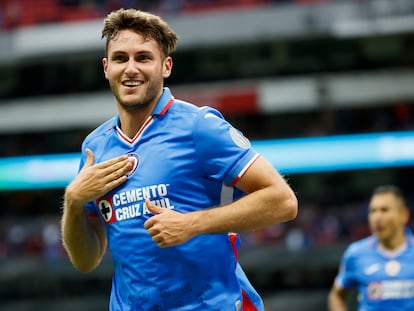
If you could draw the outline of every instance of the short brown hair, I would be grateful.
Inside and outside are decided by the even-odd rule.
[[[404,194],[402,190],[398,186],[389,184],[390,185],[381,185],[376,188],[372,191],[372,195],[389,193],[394,195],[396,198],[400,200],[403,205],[403,206],[408,208],[408,205]]]
[[[134,9],[119,9],[110,13],[109,13],[105,19],[101,38],[106,38],[106,45],[105,47],[106,55],[109,42],[111,40],[117,35],[120,30],[130,29],[143,36],[145,40],[149,39],[153,39],[157,42],[165,56],[169,56],[175,49],[178,40],[178,36],[162,18],[156,15],[146,12]]]

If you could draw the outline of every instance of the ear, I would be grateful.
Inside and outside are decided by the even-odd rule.
[[[108,79],[107,75],[108,65],[108,60],[106,57],[102,59],[103,69],[105,76],[106,79]]]
[[[404,217],[405,215],[404,219],[405,217],[404,223],[407,225],[409,222],[410,218],[411,214],[410,216],[410,212],[409,208],[407,208],[405,209],[405,213]]]
[[[168,78],[170,75],[172,70],[173,64],[172,58],[169,56],[167,56],[164,61],[163,64],[163,76],[164,78]]]

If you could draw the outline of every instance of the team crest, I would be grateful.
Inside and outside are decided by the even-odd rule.
[[[230,132],[230,136],[235,144],[239,147],[243,149],[248,149],[250,146],[250,141],[239,131],[233,127],[231,127],[229,131]]]
[[[112,223],[116,220],[114,210],[112,204],[112,198],[110,197],[105,197],[97,200],[97,205],[103,219],[106,224]]]
[[[398,261],[394,260],[391,260],[387,262],[385,266],[385,272],[390,276],[395,276],[399,273],[401,269],[401,265]]]
[[[126,175],[128,178],[133,175],[138,165],[139,161],[138,155],[135,153],[127,153],[128,157],[133,159],[133,167]]]

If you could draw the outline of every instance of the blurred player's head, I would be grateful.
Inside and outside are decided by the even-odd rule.
[[[106,52],[110,41],[116,37],[119,31],[124,30],[131,30],[141,35],[146,39],[152,39],[157,42],[163,52],[165,57],[170,55],[175,50],[178,39],[177,35],[161,17],[154,15],[150,13],[134,9],[119,9],[108,14],[104,21],[104,24],[102,32],[102,38],[106,38]]]
[[[398,187],[391,185],[387,185],[385,186],[380,186],[373,191],[369,205],[369,217],[368,215],[369,225],[372,233],[376,234],[381,244],[385,246],[392,246],[393,244],[397,244],[398,240],[404,236],[404,229],[409,219],[409,210],[406,201],[402,192]]]

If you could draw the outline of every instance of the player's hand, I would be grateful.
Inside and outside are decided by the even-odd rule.
[[[122,184],[127,180],[126,174],[132,169],[133,165],[132,160],[130,160],[126,154],[106,161],[101,163],[95,164],[95,157],[92,151],[86,148],[87,158],[85,164],[73,181],[70,183],[66,189],[65,196],[70,196],[71,199],[83,204],[87,202],[92,201],[100,197],[109,191]]]
[[[144,223],[144,227],[148,230],[148,234],[152,237],[152,241],[156,243],[158,247],[167,247],[177,245],[185,242],[194,236],[192,229],[192,218],[191,213],[187,214],[180,213],[170,209],[156,206],[148,200],[145,201],[146,205],[149,211],[155,214]]]

